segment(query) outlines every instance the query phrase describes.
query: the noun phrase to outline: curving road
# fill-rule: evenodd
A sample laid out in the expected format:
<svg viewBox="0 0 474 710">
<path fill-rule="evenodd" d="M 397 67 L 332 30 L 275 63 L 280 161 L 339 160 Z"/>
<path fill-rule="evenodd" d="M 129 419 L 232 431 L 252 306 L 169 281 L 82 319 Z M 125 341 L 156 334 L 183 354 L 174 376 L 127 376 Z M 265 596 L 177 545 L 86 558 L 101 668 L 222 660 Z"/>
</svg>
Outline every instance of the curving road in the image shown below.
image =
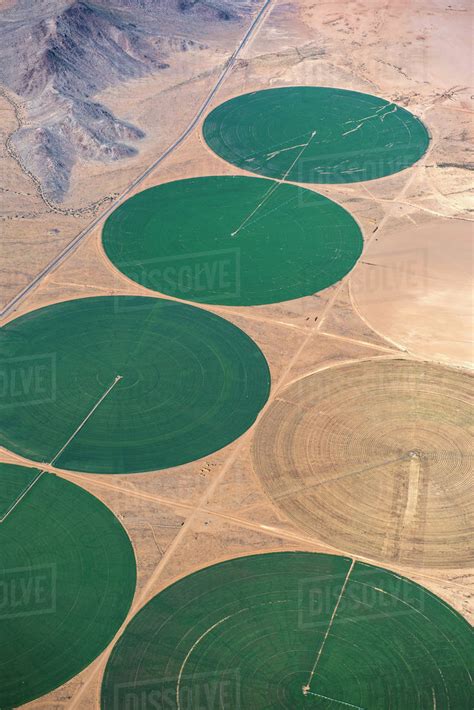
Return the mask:
<svg viewBox="0 0 474 710">
<path fill-rule="evenodd" d="M 25 287 L 0 311 L 0 318 L 10 315 L 24 298 L 41 283 L 41 281 L 63 262 L 68 256 L 74 252 L 100 222 L 106 219 L 116 208 L 122 202 L 126 199 L 135 188 L 139 185 L 171 154 L 184 142 L 196 126 L 233 67 L 241 51 L 254 34 L 275 0 L 266 0 L 238 45 L 226 63 L 216 83 L 185 130 L 148 168 L 129 184 L 129 185 L 113 203 L 112 205 L 99 215 L 81 232 Z"/>
</svg>

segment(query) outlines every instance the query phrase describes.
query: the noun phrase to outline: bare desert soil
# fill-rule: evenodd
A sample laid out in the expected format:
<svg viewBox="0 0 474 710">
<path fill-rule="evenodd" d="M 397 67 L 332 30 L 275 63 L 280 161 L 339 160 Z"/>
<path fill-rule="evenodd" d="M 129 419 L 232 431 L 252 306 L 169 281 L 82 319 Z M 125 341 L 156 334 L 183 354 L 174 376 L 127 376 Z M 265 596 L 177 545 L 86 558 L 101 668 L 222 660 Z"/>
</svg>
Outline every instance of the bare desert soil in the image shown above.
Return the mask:
<svg viewBox="0 0 474 710">
<path fill-rule="evenodd" d="M 245 91 L 295 84 L 334 86 L 373 93 L 400 103 L 425 121 L 432 139 L 428 152 L 415 166 L 401 173 L 369 183 L 316 188 L 351 211 L 363 230 L 366 248 L 355 270 L 341 282 L 317 295 L 276 305 L 241 308 L 203 306 L 233 321 L 257 342 L 269 362 L 273 384 L 270 399 L 256 423 L 256 428 L 281 397 L 284 388 L 305 376 L 335 366 L 405 360 L 448 370 L 456 381 L 468 376 L 470 326 L 468 288 L 472 202 L 468 141 L 472 127 L 472 89 L 469 84 L 471 46 L 468 3 L 431 0 L 315 3 L 309 0 L 287 3 L 278 0 L 219 92 L 213 105 Z M 389 554 L 379 544 L 362 550 L 359 531 L 345 527 L 343 536 L 331 540 L 270 499 L 252 459 L 255 426 L 233 444 L 203 460 L 157 473 L 110 476 L 55 472 L 98 496 L 119 517 L 131 538 L 138 561 L 138 587 L 129 618 L 163 587 L 196 569 L 230 557 L 273 550 L 335 551 L 385 566 L 426 586 L 472 621 L 474 568 L 469 567 L 468 550 L 461 541 L 467 515 L 446 495 L 440 503 L 423 506 L 424 524 L 436 534 L 440 509 L 448 520 L 455 547 L 450 565 L 435 552 L 423 561 L 413 547 Z M 104 183 L 109 197 L 120 192 L 184 127 L 216 77 L 223 55 L 211 51 L 199 54 L 199 66 L 191 54 L 168 86 L 153 76 L 107 92 L 100 100 L 121 116 L 147 127 L 148 136 L 138 157 L 109 169 L 87 163 L 76 166 L 67 206 L 78 211 L 103 196 Z M 63 215 L 46 207 L 29 181 L 7 154 L 3 153 L 3 232 L 4 304 L 91 218 L 91 212 Z M 45 279 L 8 318 L 57 301 L 99 294 L 148 294 L 146 290 L 119 274 L 105 257 L 101 246 L 99 225 L 71 257 Z M 243 174 L 208 151 L 198 127 L 183 145 L 146 180 L 140 189 L 175 179 L 202 175 Z M 90 667 L 59 689 L 29 705 L 51 709 L 98 708 L 101 678 L 112 644 Z M 408 485 L 404 511 L 394 512 L 395 491 L 378 515 L 377 528 L 381 535 L 405 519 L 415 537 L 424 536 L 423 528 L 416 528 Z M 16 124 L 11 103 L 2 101 L 3 141 Z M 409 481 L 421 480 L 419 459 L 403 461 Z M 427 450 L 449 434 L 441 425 L 439 430 L 425 432 Z M 0 459 L 32 465 L 3 450 Z M 466 472 L 462 464 L 463 486 L 472 481 L 472 469 Z M 159 115 L 160 135 L 151 130 Z M 341 496 L 345 500 L 349 492 L 343 486 Z"/>
<path fill-rule="evenodd" d="M 387 228 L 377 242 L 372 241 L 351 280 L 350 286 L 355 309 L 375 330 L 414 353 L 427 358 L 469 367 L 472 362 L 472 315 L 473 311 L 472 280 L 473 233 L 472 226 L 467 220 L 449 220 L 445 218 L 434 218 L 419 225 L 392 232 Z"/>
</svg>

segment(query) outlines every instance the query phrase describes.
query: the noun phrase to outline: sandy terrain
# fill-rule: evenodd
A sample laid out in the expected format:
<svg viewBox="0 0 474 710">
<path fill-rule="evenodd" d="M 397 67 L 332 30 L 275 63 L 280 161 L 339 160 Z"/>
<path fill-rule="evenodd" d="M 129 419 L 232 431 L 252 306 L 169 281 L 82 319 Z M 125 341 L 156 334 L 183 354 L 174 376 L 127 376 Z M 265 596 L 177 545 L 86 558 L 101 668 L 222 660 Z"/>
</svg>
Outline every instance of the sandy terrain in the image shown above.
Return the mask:
<svg viewBox="0 0 474 710">
<path fill-rule="evenodd" d="M 413 168 L 373 183 L 323 187 L 319 190 L 350 210 L 363 230 L 366 246 L 361 262 L 346 280 L 315 296 L 277 305 L 245 308 L 206 307 L 240 326 L 259 344 L 268 360 L 274 382 L 268 408 L 284 386 L 301 377 L 336 364 L 373 358 L 421 356 L 435 362 L 464 367 L 468 354 L 465 339 L 465 280 L 471 174 L 466 168 L 466 136 L 472 108 L 466 57 L 471 52 L 466 3 L 419 0 L 314 3 L 310 0 L 277 3 L 216 97 L 215 104 L 245 91 L 288 84 L 321 84 L 370 92 L 398 101 L 425 121 L 433 138 L 429 153 Z M 200 567 L 233 556 L 273 550 L 355 551 L 322 543 L 318 535 L 300 529 L 269 501 L 254 471 L 250 451 L 254 435 L 253 428 L 231 446 L 201 461 L 157 473 L 128 476 L 94 476 L 57 472 L 101 498 L 123 522 L 133 542 L 138 562 L 138 587 L 130 616 L 165 585 Z M 162 147 L 174 139 L 212 83 L 223 56 L 221 52 L 201 53 L 199 68 L 190 59 L 175 83 L 165 86 L 155 77 L 134 82 L 119 92 L 111 90 L 101 98 L 119 114 L 148 127 L 150 138 L 136 158 L 107 170 L 89 163 L 76 167 L 67 206 L 80 209 L 102 195 L 102 180 L 107 183 L 107 196 L 120 191 Z M 19 193 L 2 202 L 6 216 L 3 246 L 5 250 L 3 303 L 33 277 L 34 273 L 88 221 L 91 215 L 57 214 L 46 207 L 11 158 L 3 156 L 4 188 Z M 87 295 L 148 292 L 120 275 L 103 255 L 99 228 L 23 302 L 12 317 L 49 303 Z M 426 565 L 422 571 L 393 562 L 385 566 L 426 586 L 473 621 L 473 568 L 441 569 Z M 142 187 L 184 177 L 237 172 L 206 149 L 199 128 Z M 97 708 L 102 674 L 111 646 L 92 665 L 67 684 L 29 706 L 48 709 Z M 394 289 L 391 281 L 373 279 L 368 262 L 374 262 L 403 277 L 402 287 Z M 14 109 L 6 102 L 1 108 L 5 133 L 14 128 Z M 408 263 L 404 252 L 417 248 L 428 259 Z M 158 112 L 163 129 L 157 137 L 151 129 Z M 20 460 L 3 450 L 1 460 Z M 429 238 L 437 233 L 436 245 Z"/>
<path fill-rule="evenodd" d="M 435 360 L 450 362 L 467 367 L 472 367 L 473 342 L 472 337 L 472 318 L 473 308 L 472 285 L 473 230 L 471 224 L 466 221 L 439 218 L 401 231 L 384 229 L 377 242 L 372 241 L 351 279 L 351 291 L 356 309 L 375 330 L 414 353 Z"/>
</svg>

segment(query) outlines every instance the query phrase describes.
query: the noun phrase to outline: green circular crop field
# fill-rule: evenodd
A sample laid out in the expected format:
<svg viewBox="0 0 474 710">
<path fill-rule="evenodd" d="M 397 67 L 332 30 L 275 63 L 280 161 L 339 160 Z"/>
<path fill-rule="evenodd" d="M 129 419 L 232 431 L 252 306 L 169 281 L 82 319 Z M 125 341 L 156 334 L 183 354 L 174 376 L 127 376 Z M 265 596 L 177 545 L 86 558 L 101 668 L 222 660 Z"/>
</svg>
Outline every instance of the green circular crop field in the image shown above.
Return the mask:
<svg viewBox="0 0 474 710">
<path fill-rule="evenodd" d="M 362 251 L 363 239 L 358 225 L 348 212 L 329 199 L 308 189 L 263 179 L 235 176 L 216 176 L 175 181 L 148 189 L 130 198 L 109 217 L 102 232 L 105 253 L 126 276 L 148 288 L 190 301 L 231 305 L 252 305 L 279 302 L 309 295 L 328 287 L 339 280 L 351 270 Z"/>
<path fill-rule="evenodd" d="M 18 503 L 0 525 L 0 708 L 17 707 L 58 687 L 85 668 L 110 642 L 129 610 L 135 589 L 136 569 L 133 548 L 126 533 L 111 511 L 92 495 L 75 485 L 51 474 L 44 474 Z M 39 471 L 0 463 L 0 515 L 4 514 Z"/>
<path fill-rule="evenodd" d="M 5 413 L 0 430 L 0 444 L 33 460 L 52 462 L 60 468 L 96 473 L 127 473 L 160 469 L 192 461 L 220 449 L 240 436 L 254 421 L 269 394 L 270 378 L 268 366 L 262 352 L 247 335 L 224 319 L 196 307 L 163 299 L 120 296 L 88 298 L 61 303 L 34 311 L 8 323 L 0 331 L 0 376 L 3 388 L 2 408 Z"/>
<path fill-rule="evenodd" d="M 414 115 L 392 102 L 368 94 L 334 88 L 297 86 L 264 90 L 238 96 L 218 106 L 206 118 L 203 128 L 203 135 L 210 148 L 227 161 L 241 168 L 270 177 L 305 183 L 349 183 L 370 180 L 398 172 L 415 163 L 426 151 L 429 143 L 429 135 L 423 123 Z"/>
<path fill-rule="evenodd" d="M 359 709 L 424 710 L 431 708 L 470 708 L 473 700 L 469 671 L 473 658 L 470 626 L 460 615 L 427 590 L 391 572 L 341 557 L 312 553 L 289 552 L 257 555 L 228 561 L 201 570 L 173 584 L 151 600 L 130 623 L 112 652 L 105 672 L 102 689 L 102 709 L 167 707 L 182 710 L 232 708 L 259 710 L 310 708 L 327 709 L 346 706 Z"/>
</svg>

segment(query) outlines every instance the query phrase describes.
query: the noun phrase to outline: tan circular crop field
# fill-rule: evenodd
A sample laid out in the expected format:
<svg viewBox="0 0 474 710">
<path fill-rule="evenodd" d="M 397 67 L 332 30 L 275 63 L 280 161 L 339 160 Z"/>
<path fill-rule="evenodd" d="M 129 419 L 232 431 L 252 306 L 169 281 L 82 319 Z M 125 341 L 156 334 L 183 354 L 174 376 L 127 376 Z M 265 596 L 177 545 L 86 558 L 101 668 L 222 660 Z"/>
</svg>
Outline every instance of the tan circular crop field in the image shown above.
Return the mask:
<svg viewBox="0 0 474 710">
<path fill-rule="evenodd" d="M 299 527 L 334 547 L 380 561 L 428 567 L 451 568 L 468 566 L 472 561 L 472 535 L 474 502 L 471 399 L 472 377 L 460 371 L 417 361 L 389 359 L 365 361 L 327 369 L 301 379 L 284 389 L 269 408 L 257 428 L 253 446 L 254 468 L 271 499 Z"/>
</svg>

